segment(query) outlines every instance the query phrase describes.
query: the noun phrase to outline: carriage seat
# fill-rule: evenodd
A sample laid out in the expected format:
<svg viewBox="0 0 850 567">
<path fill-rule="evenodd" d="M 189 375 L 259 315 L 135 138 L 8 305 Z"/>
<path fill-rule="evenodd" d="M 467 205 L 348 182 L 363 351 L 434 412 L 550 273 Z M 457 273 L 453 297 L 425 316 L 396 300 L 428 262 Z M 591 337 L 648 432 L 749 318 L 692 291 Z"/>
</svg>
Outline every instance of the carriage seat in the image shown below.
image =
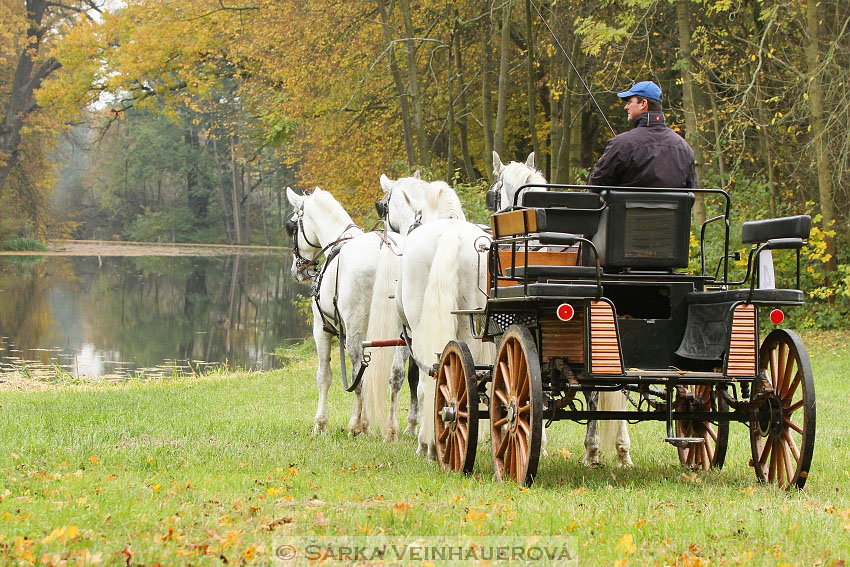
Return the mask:
<svg viewBox="0 0 850 567">
<path fill-rule="evenodd" d="M 747 222 L 742 225 L 742 242 L 746 244 L 762 243 L 770 240 L 792 238 L 808 239 L 812 224 L 810 215 L 798 215 L 794 216 Z"/>
<path fill-rule="evenodd" d="M 596 285 L 568 283 L 530 283 L 527 287 L 527 293 L 522 285 L 518 285 L 509 287 L 500 287 L 497 292 L 499 298 L 516 298 L 530 296 L 585 298 L 596 297 L 598 289 Z"/>
<path fill-rule="evenodd" d="M 700 305 L 710 305 L 746 301 L 750 296 L 750 290 L 745 288 L 732 290 L 692 292 L 687 295 L 687 304 Z M 777 305 L 802 305 L 804 301 L 804 293 L 796 289 L 753 289 L 752 294 L 752 303 L 756 304 Z"/>
<path fill-rule="evenodd" d="M 528 266 L 527 270 L 524 266 L 519 266 L 514 269 L 509 267 L 505 271 L 508 276 L 535 280 L 543 278 L 588 280 L 596 278 L 596 268 L 591 266 Z"/>
</svg>

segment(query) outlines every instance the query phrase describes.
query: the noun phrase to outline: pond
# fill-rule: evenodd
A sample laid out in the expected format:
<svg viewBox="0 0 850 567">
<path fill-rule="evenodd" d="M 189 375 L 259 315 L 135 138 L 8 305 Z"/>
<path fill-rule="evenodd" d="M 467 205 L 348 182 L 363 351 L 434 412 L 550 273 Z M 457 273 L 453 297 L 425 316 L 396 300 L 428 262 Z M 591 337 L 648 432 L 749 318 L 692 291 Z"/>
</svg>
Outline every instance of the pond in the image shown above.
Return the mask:
<svg viewBox="0 0 850 567">
<path fill-rule="evenodd" d="M 33 375 L 119 379 L 131 376 L 148 377 L 200 371 L 211 366 L 265 370 L 281 366 L 274 349 L 302 339 L 311 333 L 304 313 L 298 309 L 299 299 L 310 294 L 307 286 L 295 283 L 289 275 L 290 255 L 285 250 L 261 254 L 122 256 L 1 256 L 0 263 L 0 378 L 13 371 L 28 377 Z"/>
</svg>

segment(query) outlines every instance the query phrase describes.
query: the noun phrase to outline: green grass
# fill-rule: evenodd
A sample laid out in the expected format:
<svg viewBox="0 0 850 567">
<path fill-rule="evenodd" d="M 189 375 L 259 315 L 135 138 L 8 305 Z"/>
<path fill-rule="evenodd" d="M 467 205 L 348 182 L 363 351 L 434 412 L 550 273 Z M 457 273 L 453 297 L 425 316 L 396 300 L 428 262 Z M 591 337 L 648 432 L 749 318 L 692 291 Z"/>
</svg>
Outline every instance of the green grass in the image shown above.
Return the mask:
<svg viewBox="0 0 850 567">
<path fill-rule="evenodd" d="M 444 535 L 503 536 L 536 534 L 572 536 L 582 565 L 770 565 L 839 565 L 850 556 L 850 436 L 850 393 L 844 375 L 850 364 L 847 332 L 804 336 L 812 355 L 818 399 L 817 440 L 811 474 L 804 492 L 787 492 L 757 484 L 751 468 L 745 427 L 734 423 L 724 471 L 690 475 L 678 466 L 674 448 L 664 443 L 661 423 L 631 425 L 634 469 L 581 467 L 583 427 L 569 423 L 555 423 L 549 430 L 549 456 L 542 459 L 536 484 L 529 489 L 494 482 L 486 439 L 481 444 L 473 476 L 447 475 L 414 454 L 415 442 L 409 436 L 391 444 L 374 437 L 347 438 L 345 430 L 353 399 L 336 384 L 331 391 L 329 433 L 319 437 L 310 436 L 316 400 L 313 354 L 303 346 L 284 370 L 269 373 L 186 377 L 150 382 L 136 380 L 120 385 L 71 385 L 43 391 L 0 392 L 0 565 L 188 565 L 271 564 L 274 546 L 296 536 L 344 534 L 414 536 Z"/>
<path fill-rule="evenodd" d="M 43 242 L 31 237 L 17 237 L 12 239 L 4 241 L 0 244 L 0 250 L 7 251 L 46 251 L 47 247 Z"/>
</svg>

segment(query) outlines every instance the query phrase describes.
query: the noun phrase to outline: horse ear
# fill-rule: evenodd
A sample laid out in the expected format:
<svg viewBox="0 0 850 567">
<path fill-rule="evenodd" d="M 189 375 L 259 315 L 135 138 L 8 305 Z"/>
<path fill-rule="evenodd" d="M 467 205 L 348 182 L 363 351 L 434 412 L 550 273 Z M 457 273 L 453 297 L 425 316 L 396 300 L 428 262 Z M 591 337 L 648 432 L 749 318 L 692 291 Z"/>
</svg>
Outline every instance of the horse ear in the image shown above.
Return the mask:
<svg viewBox="0 0 850 567">
<path fill-rule="evenodd" d="M 388 178 L 385 174 L 381 174 L 380 180 L 380 184 L 383 191 L 387 193 L 391 191 L 393 185 L 393 181 Z"/>
<path fill-rule="evenodd" d="M 294 192 L 291 187 L 286 187 L 286 195 L 289 202 L 294 208 L 300 208 L 303 202 L 305 197 Z"/>
<path fill-rule="evenodd" d="M 501 172 L 504 166 L 497 152 L 493 150 L 493 171 L 494 175 L 498 176 Z"/>
<path fill-rule="evenodd" d="M 418 180 L 421 180 L 420 170 L 418 169 L 414 171 L 413 177 Z"/>
<path fill-rule="evenodd" d="M 535 167 L 534 162 L 534 152 L 532 151 L 529 155 L 526 161 L 526 166 L 532 169 L 536 168 Z"/>
</svg>

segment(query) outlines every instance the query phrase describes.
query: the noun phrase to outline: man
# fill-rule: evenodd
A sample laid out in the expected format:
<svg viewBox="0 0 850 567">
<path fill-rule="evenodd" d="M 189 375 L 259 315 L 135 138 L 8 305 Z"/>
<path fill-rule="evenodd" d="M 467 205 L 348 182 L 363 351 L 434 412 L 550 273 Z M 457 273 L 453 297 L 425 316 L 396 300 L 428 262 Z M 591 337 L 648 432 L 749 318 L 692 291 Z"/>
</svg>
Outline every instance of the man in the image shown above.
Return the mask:
<svg viewBox="0 0 850 567">
<path fill-rule="evenodd" d="M 668 128 L 662 110 L 662 92 L 659 86 L 649 80 L 635 84 L 629 91 L 618 93 L 618 97 L 626 101 L 625 108 L 634 129 L 611 138 L 588 180 L 588 185 L 664 188 L 695 188 L 697 184 L 693 149 L 683 138 Z"/>
</svg>

